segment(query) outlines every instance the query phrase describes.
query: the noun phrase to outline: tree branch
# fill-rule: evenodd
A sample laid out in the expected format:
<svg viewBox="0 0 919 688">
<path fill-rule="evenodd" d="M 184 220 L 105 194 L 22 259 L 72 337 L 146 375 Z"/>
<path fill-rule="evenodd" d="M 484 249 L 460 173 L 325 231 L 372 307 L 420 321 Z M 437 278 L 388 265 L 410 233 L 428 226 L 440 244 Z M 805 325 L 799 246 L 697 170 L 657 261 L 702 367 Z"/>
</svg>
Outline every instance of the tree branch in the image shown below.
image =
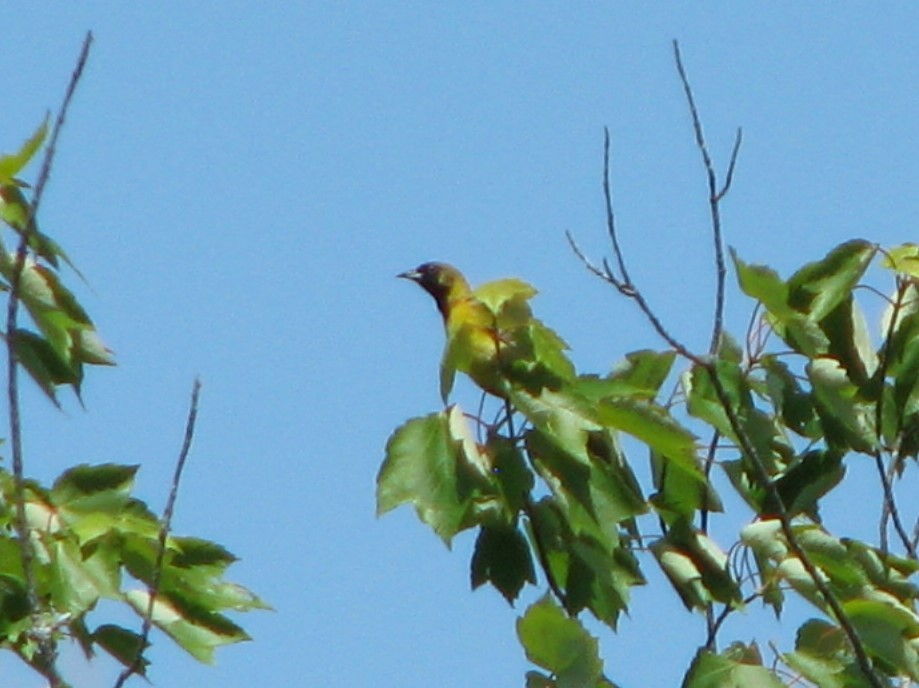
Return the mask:
<svg viewBox="0 0 919 688">
<path fill-rule="evenodd" d="M 719 191 L 717 178 L 704 136 L 701 121 L 687 75 L 683 64 L 678 42 L 673 40 L 673 49 L 675 62 L 691 116 L 697 146 L 700 152 L 706 172 L 709 192 L 709 202 L 716 268 L 716 292 L 713 328 L 709 351 L 712 355 L 716 353 L 723 328 L 723 315 L 725 299 L 725 287 L 726 273 L 720 213 L 720 202 L 729 191 L 733 178 L 737 158 L 742 141 L 742 130 L 738 128 L 733 149 L 724 184 Z"/>
<path fill-rule="evenodd" d="M 141 669 L 143 661 L 143 652 L 148 644 L 149 635 L 152 629 L 152 619 L 159 590 L 167 546 L 167 541 L 171 528 L 171 524 L 182 476 L 194 435 L 201 383 L 197 378 L 193 384 L 183 443 L 177 460 L 169 494 L 163 515 L 158 541 L 156 558 L 153 570 L 153 577 L 149 587 L 149 597 L 147 609 L 143 622 L 137 652 L 132 663 L 121 672 L 115 684 L 115 688 L 121 688 L 129 677 Z"/>
<path fill-rule="evenodd" d="M 715 320 L 709 357 L 695 354 L 670 334 L 628 274 L 618 243 L 614 244 L 613 250 L 620 265 L 621 278 L 614 274 L 605 260 L 602 269 L 592 264 L 576 246 L 570 234 L 568 238 L 576 254 L 590 271 L 612 285 L 623 295 L 633 300 L 662 339 L 681 356 L 708 373 L 718 401 L 725 413 L 743 456 L 747 457 L 754 473 L 755 478 L 775 506 L 776 515 L 789 548 L 802 565 L 852 646 L 856 661 L 868 684 L 874 688 L 882 688 L 883 684 L 875 673 L 863 643 L 839 601 L 797 538 L 792 521 L 781 495 L 769 474 L 764 460 L 751 440 L 719 376 L 718 369 L 712 356 L 716 353 L 722 330 L 724 298 L 724 267 L 719 203 L 729 188 L 740 143 L 739 133 L 735 144 L 727 181 L 720 191 L 717 187 L 717 181 L 702 133 L 702 128 L 680 56 L 678 44 L 674 40 L 674 51 L 678 70 L 691 112 L 696 138 L 708 176 L 711 219 L 716 251 L 717 288 Z M 608 189 L 608 147 L 605 146 L 604 193 L 607 205 L 607 219 L 612 218 L 611 195 Z"/>
<path fill-rule="evenodd" d="M 10 440 L 15 499 L 15 524 L 23 568 L 24 582 L 34 630 L 43 626 L 39 619 L 43 602 L 38 597 L 34 570 L 34 550 L 25 509 L 26 497 L 22 440 L 22 424 L 18 385 L 18 362 L 14 347 L 21 291 L 21 280 L 27 258 L 30 240 L 36 230 L 36 218 L 51 171 L 56 151 L 57 140 L 65 122 L 66 115 L 88 59 L 93 37 L 89 31 L 85 38 L 47 145 L 25 224 L 22 228 L 10 279 L 5 332 L 7 347 L 7 387 Z M 56 668 L 56 642 L 51 633 L 36 633 L 43 673 L 52 687 L 65 685 Z"/>
</svg>

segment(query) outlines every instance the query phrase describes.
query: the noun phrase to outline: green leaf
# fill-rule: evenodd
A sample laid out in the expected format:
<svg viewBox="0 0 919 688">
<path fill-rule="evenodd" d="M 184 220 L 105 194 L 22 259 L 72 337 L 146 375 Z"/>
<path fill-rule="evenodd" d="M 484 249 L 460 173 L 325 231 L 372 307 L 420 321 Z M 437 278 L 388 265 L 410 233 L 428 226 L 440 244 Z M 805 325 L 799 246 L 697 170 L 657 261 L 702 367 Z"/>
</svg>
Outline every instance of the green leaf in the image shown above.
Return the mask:
<svg viewBox="0 0 919 688">
<path fill-rule="evenodd" d="M 845 474 L 845 468 L 842 464 L 842 454 L 828 450 L 813 450 L 806 453 L 773 481 L 788 515 L 792 517 L 804 513 L 818 521 L 818 500 L 841 482 Z M 778 505 L 772 504 L 770 497 L 766 495 L 765 503 L 760 513 L 773 514 L 777 512 Z"/>
<path fill-rule="evenodd" d="M 54 504 L 70 512 L 93 512 L 116 513 L 123 509 L 129 498 L 139 465 L 129 466 L 113 464 L 90 465 L 81 464 L 68 469 L 55 480 L 50 495 Z"/>
<path fill-rule="evenodd" d="M 788 286 L 775 271 L 766 266 L 758 265 L 750 265 L 741 260 L 734 249 L 730 249 L 741 290 L 747 295 L 763 304 L 767 311 L 783 322 L 795 316 L 794 310 L 788 305 L 789 291 Z"/>
<path fill-rule="evenodd" d="M 865 679 L 858 667 L 845 634 L 841 628 L 822 620 L 812 619 L 803 624 L 798 631 L 796 640 L 795 651 L 783 655 L 783 661 L 805 678 L 821 688 L 863 688 Z"/>
<path fill-rule="evenodd" d="M 820 321 L 851 295 L 852 291 L 864 274 L 877 251 L 877 245 L 861 240 L 853 240 L 839 245 L 832 250 L 821 260 L 806 265 L 797 271 L 788 281 L 788 304 L 798 311 L 807 314 L 813 321 Z"/>
<path fill-rule="evenodd" d="M 614 460 L 609 462 L 592 457 L 586 450 L 586 445 L 577 453 L 570 452 L 550 435 L 534 429 L 525 435 L 527 449 L 562 510 L 565 519 L 574 533 L 588 535 L 605 544 L 608 552 L 619 546 L 618 524 L 628 521 L 646 509 L 635 479 L 627 467 Z M 593 444 L 601 444 L 596 439 Z"/>
<path fill-rule="evenodd" d="M 487 307 L 497 318 L 497 328 L 502 331 L 515 328 L 527 323 L 531 317 L 531 312 L 527 301 L 538 293 L 534 287 L 520 279 L 510 278 L 493 281 L 483 284 L 474 290 L 475 297 Z"/>
<path fill-rule="evenodd" d="M 513 390 L 510 399 L 516 409 L 524 415 L 535 428 L 552 438 L 552 441 L 573 456 L 580 457 L 586 462 L 586 442 L 590 432 L 602 429 L 602 425 L 598 422 L 594 407 L 585 400 L 571 393 L 543 388 L 538 394 L 532 394 L 522 390 Z"/>
<path fill-rule="evenodd" d="M 822 433 L 811 395 L 802 388 L 797 378 L 791 371 L 787 365 L 775 356 L 767 355 L 760 358 L 760 364 L 766 375 L 765 382 L 769 397 L 774 407 L 779 411 L 783 425 L 797 434 L 810 439 L 817 439 Z"/>
<path fill-rule="evenodd" d="M 690 473 L 679 463 L 670 461 L 654 451 L 650 452 L 653 484 L 657 491 L 649 500 L 657 513 L 668 523 L 684 519 L 691 519 L 695 512 L 703 509 L 713 512 L 723 512 L 723 504 L 710 482 L 701 483 L 694 472 Z"/>
<path fill-rule="evenodd" d="M 674 524 L 664 537 L 652 544 L 650 548 L 662 569 L 681 598 L 688 610 L 697 609 L 704 610 L 714 601 L 740 606 L 742 597 L 738 585 L 729 573 L 727 556 L 708 536 L 684 521 Z"/>
<path fill-rule="evenodd" d="M 595 617 L 615 629 L 619 616 L 627 607 L 631 587 L 645 583 L 634 555 L 626 548 L 598 540 L 586 534 L 577 536 L 572 532 L 570 523 L 557 499 L 545 498 L 528 509 L 528 533 L 535 549 L 541 553 L 541 563 L 548 567 L 547 575 L 566 591 L 566 609 L 572 616 L 584 609 L 589 609 Z"/>
<path fill-rule="evenodd" d="M 909 677 L 914 681 L 919 681 L 919 651 L 916 644 L 919 639 L 919 618 L 913 610 L 892 599 L 857 599 L 844 602 L 843 608 L 861 638 L 874 658 L 887 668 L 888 673 Z"/>
<path fill-rule="evenodd" d="M 473 507 L 473 482 L 477 477 L 480 481 L 491 472 L 487 460 L 470 436 L 461 409 L 456 405 L 445 411 L 409 421 L 395 431 L 387 444 L 386 457 L 377 478 L 377 514 L 381 515 L 403 503 L 413 504 L 421 520 L 431 526 L 435 532 L 448 546 L 456 533 L 474 524 L 465 522 L 466 515 Z"/>
<path fill-rule="evenodd" d="M 815 320 L 798 311 L 792 304 L 792 287 L 781 279 L 773 270 L 765 266 L 749 265 L 743 262 L 732 249 L 732 255 L 740 286 L 744 293 L 760 302 L 766 309 L 770 322 L 778 335 L 797 351 L 809 356 L 815 356 L 826 352 L 828 345 L 826 338 Z"/>
<path fill-rule="evenodd" d="M 526 464 L 523 455 L 516 445 L 508 439 L 502 436 L 493 434 L 487 441 L 487 449 L 494 458 L 493 472 L 495 477 L 496 484 L 502 496 L 506 509 L 506 523 L 511 524 L 515 519 L 517 514 L 522 511 L 527 498 L 533 489 L 535 482 L 533 473 Z"/>
<path fill-rule="evenodd" d="M 657 395 L 671 371 L 676 354 L 672 351 L 659 352 L 651 350 L 642 350 L 629 353 L 624 360 L 617 364 L 608 377 L 600 379 L 594 376 L 582 376 L 578 382 L 578 391 L 586 397 L 595 400 L 615 396 L 627 396 L 652 401 Z"/>
<path fill-rule="evenodd" d="M 471 563 L 471 578 L 473 590 L 490 581 L 511 605 L 516 600 L 525 583 L 536 584 L 535 571 L 528 542 L 516 528 L 484 526 L 480 529 Z"/>
<path fill-rule="evenodd" d="M 762 657 L 755 643 L 748 646 L 741 643 L 734 643 L 722 653 L 715 653 L 705 649 L 699 649 L 683 681 L 682 688 L 782 688 L 786 685 L 762 664 Z"/>
<path fill-rule="evenodd" d="M 118 599 L 120 595 L 120 563 L 115 552 L 108 548 L 95 548 L 86 556 L 74 542 L 64 539 L 50 543 L 49 551 L 52 577 L 51 592 L 55 610 L 77 615 L 93 609 L 101 598 Z"/>
<path fill-rule="evenodd" d="M 43 143 L 48 131 L 48 115 L 37 128 L 33 134 L 21 147 L 15 154 L 7 154 L 0 156 L 0 183 L 5 184 L 15 181 L 15 176 L 19 174 L 31 160 Z"/>
<path fill-rule="evenodd" d="M 882 252 L 883 258 L 881 262 L 884 268 L 913 277 L 919 277 L 919 246 L 915 243 L 905 243 Z"/>
<path fill-rule="evenodd" d="M 865 403 L 859 398 L 859 391 L 836 360 L 827 358 L 820 358 L 809 362 L 806 368 L 808 376 L 813 386 L 815 405 L 821 420 L 827 442 L 833 446 L 843 450 L 850 449 L 864 453 L 872 453 L 878 445 L 874 420 L 875 416 L 873 405 Z"/>
<path fill-rule="evenodd" d="M 100 646 L 125 667 L 132 666 L 138 654 L 148 647 L 149 642 L 142 646 L 142 638 L 139 634 L 119 626 L 110 624 L 103 624 L 96 629 L 92 635 L 93 642 Z M 146 676 L 146 669 L 150 663 L 146 658 L 141 658 L 136 671 L 142 676 Z"/>
<path fill-rule="evenodd" d="M 662 407 L 650 403 L 628 398 L 606 399 L 597 407 L 597 416 L 602 423 L 631 435 L 645 444 L 654 451 L 679 465 L 688 475 L 704 484 L 705 480 L 699 465 L 696 453 L 697 441 L 695 436 L 680 424 Z"/>
<path fill-rule="evenodd" d="M 528 659 L 538 666 L 555 675 L 557 688 L 584 688 L 597 686 L 601 680 L 603 664 L 599 656 L 597 640 L 591 636 L 576 619 L 568 618 L 564 611 L 554 604 L 547 596 L 530 607 L 517 623 L 517 633 Z"/>
<path fill-rule="evenodd" d="M 218 544 L 204 539 L 192 537 L 174 537 L 173 541 L 178 551 L 171 563 L 174 566 L 182 568 L 195 567 L 205 567 L 217 571 L 222 571 L 239 559 L 226 549 Z"/>
<path fill-rule="evenodd" d="M 20 329 L 15 332 L 13 344 L 17 359 L 31 377 L 54 404 L 58 405 L 55 388 L 60 385 L 72 385 L 77 391 L 83 376 L 79 366 L 74 367 L 69 361 L 62 358 L 46 339 L 28 330 Z"/>
<path fill-rule="evenodd" d="M 828 355 L 837 360 L 846 371 L 848 376 L 860 389 L 865 390 L 878 367 L 878 360 L 863 313 L 850 293 L 821 321 L 821 327 L 829 340 Z"/>
<path fill-rule="evenodd" d="M 237 626 L 221 615 L 201 612 L 193 607 L 175 600 L 171 600 L 161 595 L 156 600 L 153 607 L 152 620 L 155 625 L 170 636 L 176 643 L 199 661 L 206 663 L 213 663 L 213 652 L 217 647 L 248 640 L 249 636 Z M 125 593 L 126 600 L 140 616 L 145 617 L 148 611 L 150 596 L 146 590 L 132 590 Z"/>
</svg>

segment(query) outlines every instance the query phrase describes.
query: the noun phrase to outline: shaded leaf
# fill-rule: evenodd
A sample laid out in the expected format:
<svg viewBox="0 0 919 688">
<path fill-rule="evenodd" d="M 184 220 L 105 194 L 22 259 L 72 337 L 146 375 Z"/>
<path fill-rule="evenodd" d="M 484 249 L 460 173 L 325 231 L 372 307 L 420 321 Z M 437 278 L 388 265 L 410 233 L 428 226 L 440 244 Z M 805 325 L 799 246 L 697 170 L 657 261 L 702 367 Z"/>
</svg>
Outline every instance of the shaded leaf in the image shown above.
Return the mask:
<svg viewBox="0 0 919 688">
<path fill-rule="evenodd" d="M 479 531 L 471 563 L 471 578 L 473 590 L 490 581 L 511 605 L 515 601 L 520 591 L 526 583 L 535 584 L 535 571 L 528 542 L 516 528 L 483 526 Z"/>
<path fill-rule="evenodd" d="M 138 654 L 148 647 L 149 643 L 142 646 L 142 638 L 139 634 L 119 626 L 110 624 L 105 624 L 100 626 L 93 632 L 92 637 L 93 642 L 100 646 L 125 667 L 132 666 Z M 142 676 L 146 676 L 146 669 L 150 663 L 146 658 L 141 658 L 137 668 L 137 673 Z"/>
</svg>

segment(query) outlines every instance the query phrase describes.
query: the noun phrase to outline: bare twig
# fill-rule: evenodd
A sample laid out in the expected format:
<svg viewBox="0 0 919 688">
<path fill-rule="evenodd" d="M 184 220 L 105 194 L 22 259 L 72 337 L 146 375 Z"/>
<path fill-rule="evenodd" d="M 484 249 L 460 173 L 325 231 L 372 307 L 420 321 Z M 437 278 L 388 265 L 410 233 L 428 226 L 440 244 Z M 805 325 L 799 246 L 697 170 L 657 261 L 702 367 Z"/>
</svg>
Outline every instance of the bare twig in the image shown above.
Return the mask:
<svg viewBox="0 0 919 688">
<path fill-rule="evenodd" d="M 615 223 L 611 193 L 611 186 L 609 182 L 610 172 L 610 136 L 608 127 L 604 127 L 604 158 L 603 187 L 605 199 L 607 229 L 611 242 L 623 285 L 630 285 L 631 281 L 618 240 Z M 609 265 L 604 263 L 607 273 L 612 275 Z"/>
<path fill-rule="evenodd" d="M 720 213 L 720 202 L 729 191 L 732 181 L 742 139 L 742 130 L 738 128 L 733 149 L 724 184 L 719 190 L 717 178 L 704 136 L 700 117 L 682 60 L 678 42 L 674 39 L 673 44 L 674 58 L 692 120 L 697 145 L 701 154 L 707 177 L 709 192 L 709 201 L 716 265 L 716 292 L 714 320 L 709 353 L 716 354 L 723 328 L 723 316 L 725 297 L 725 283 L 726 271 L 724 257 L 724 249 Z"/>
<path fill-rule="evenodd" d="M 154 609 L 158 595 L 167 547 L 167 541 L 171 528 L 171 524 L 182 476 L 194 435 L 198 409 L 198 404 L 201 385 L 200 379 L 196 379 L 193 384 L 183 443 L 177 460 L 169 494 L 164 511 L 158 541 L 156 558 L 151 582 L 149 586 L 149 597 L 147 609 L 142 626 L 137 653 L 132 663 L 121 672 L 115 684 L 115 688 L 121 688 L 129 677 L 139 671 L 143 662 L 143 652 L 148 643 L 149 635 L 152 629 Z"/>
<path fill-rule="evenodd" d="M 85 38 L 47 145 L 25 224 L 22 228 L 10 279 L 5 332 L 7 345 L 7 388 L 11 451 L 15 498 L 15 527 L 20 548 L 25 586 L 31 615 L 36 619 L 41 613 L 33 568 L 34 551 L 25 510 L 26 499 L 22 442 L 22 426 L 18 387 L 18 362 L 14 347 L 22 276 L 28 254 L 29 242 L 36 230 L 38 210 L 52 169 L 58 137 L 63 127 L 68 109 L 85 67 L 93 39 L 89 31 Z M 44 633 L 37 638 L 42 659 L 43 672 L 52 687 L 64 685 L 56 667 L 56 643 L 50 634 Z M 33 622 L 33 627 L 41 625 Z"/>
</svg>

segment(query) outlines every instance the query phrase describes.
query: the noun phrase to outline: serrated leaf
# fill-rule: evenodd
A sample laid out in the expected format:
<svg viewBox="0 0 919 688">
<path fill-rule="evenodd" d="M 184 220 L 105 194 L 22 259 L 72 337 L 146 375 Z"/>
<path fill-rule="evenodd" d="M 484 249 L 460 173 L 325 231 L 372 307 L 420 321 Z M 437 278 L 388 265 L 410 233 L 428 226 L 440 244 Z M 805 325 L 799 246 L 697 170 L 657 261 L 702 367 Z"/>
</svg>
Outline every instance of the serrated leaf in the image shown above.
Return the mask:
<svg viewBox="0 0 919 688">
<path fill-rule="evenodd" d="M 575 387 L 578 394 L 594 402 L 605 398 L 619 396 L 634 397 L 650 401 L 655 398 L 670 372 L 675 358 L 675 353 L 671 351 L 659 352 L 648 350 L 643 350 L 627 354 L 625 359 L 617 364 L 609 376 L 603 378 L 593 375 L 582 375 L 576 380 Z"/>
<path fill-rule="evenodd" d="M 139 465 L 130 466 L 114 464 L 91 465 L 81 464 L 68 469 L 55 480 L 50 496 L 55 505 L 74 511 L 116 513 L 121 510 L 129 497 Z"/>
<path fill-rule="evenodd" d="M 82 373 L 79 367 L 74 368 L 69 361 L 62 359 L 54 348 L 42 337 L 25 329 L 19 329 L 15 334 L 13 344 L 17 359 L 23 366 L 25 370 L 54 404 L 58 405 L 55 388 L 60 385 L 72 385 L 77 392 L 82 378 Z"/>
<path fill-rule="evenodd" d="M 553 603 L 550 598 L 546 597 L 530 607 L 517 623 L 517 634 L 529 660 L 554 675 L 558 688 L 569 688 L 595 686 L 602 676 L 602 661 L 599 656 L 597 640 L 589 635 L 578 620 L 567 617 L 564 611 Z"/>
<path fill-rule="evenodd" d="M 475 297 L 487 307 L 497 317 L 497 326 L 499 330 L 512 329 L 526 323 L 530 319 L 531 314 L 527 301 L 538 293 L 534 287 L 522 280 L 514 278 L 508 278 L 493 281 L 483 284 L 474 290 Z"/>
<path fill-rule="evenodd" d="M 741 643 L 735 643 L 720 654 L 703 648 L 698 651 L 683 681 L 682 688 L 784 688 L 785 684 L 774 674 L 763 665 L 758 647 L 754 644 L 747 646 Z"/>
<path fill-rule="evenodd" d="M 695 512 L 704 509 L 711 512 L 723 512 L 723 506 L 717 493 L 709 482 L 701 483 L 694 474 L 687 473 L 680 463 L 670 461 L 652 450 L 650 457 L 653 483 L 657 492 L 651 496 L 650 501 L 655 510 L 668 524 L 676 520 L 691 519 Z"/>
<path fill-rule="evenodd" d="M 836 360 L 827 358 L 811 360 L 806 367 L 808 376 L 813 386 L 815 404 L 822 423 L 827 441 L 834 446 L 870 454 L 876 448 L 877 438 L 874 423 L 874 409 L 872 405 L 863 402 L 859 397 L 859 391 Z"/>
<path fill-rule="evenodd" d="M 464 524 L 464 519 L 472 504 L 472 497 L 467 486 L 463 484 L 460 462 L 471 465 L 462 454 L 462 438 L 457 438 L 451 428 L 451 410 L 412 419 L 395 431 L 387 444 L 386 456 L 377 478 L 377 514 L 381 515 L 403 503 L 413 504 L 421 520 L 431 526 L 440 538 L 449 546 L 453 536 L 469 524 Z"/>
<path fill-rule="evenodd" d="M 222 646 L 248 640 L 249 636 L 237 626 L 221 615 L 213 614 L 202 615 L 193 609 L 160 596 L 155 601 L 151 618 L 155 625 L 170 636 L 176 643 L 199 661 L 209 664 L 213 663 L 213 654 L 215 649 Z M 125 598 L 140 616 L 145 617 L 148 611 L 150 596 L 146 590 L 132 590 L 125 593 Z"/>
<path fill-rule="evenodd" d="M 800 312 L 805 313 L 814 321 L 820 321 L 848 297 L 863 275 L 877 251 L 877 245 L 861 240 L 853 240 L 836 246 L 822 260 L 807 264 L 796 272 L 788 281 L 788 304 Z"/>
<path fill-rule="evenodd" d="M 766 266 L 747 264 L 739 257 L 735 250 L 731 248 L 731 255 L 741 290 L 750 297 L 760 302 L 770 314 L 783 321 L 792 317 L 796 314 L 788 304 L 789 289 L 787 285 L 774 270 Z"/>
<path fill-rule="evenodd" d="M 143 645 L 141 635 L 119 626 L 111 624 L 102 624 L 92 634 L 92 641 L 101 647 L 125 667 L 134 665 L 136 658 L 149 644 Z M 137 673 L 142 676 L 146 676 L 146 669 L 150 663 L 147 659 L 142 657 L 136 667 Z"/>
<path fill-rule="evenodd" d="M 51 582 L 50 589 L 55 609 L 69 614 L 78 615 L 94 608 L 101 598 L 119 599 L 121 574 L 116 553 L 109 548 L 95 548 L 86 556 L 76 544 L 67 540 L 59 540 L 51 543 L 48 549 L 51 566 Z"/>
<path fill-rule="evenodd" d="M 528 542 L 516 528 L 483 526 L 479 531 L 471 563 L 471 580 L 473 590 L 490 581 L 507 601 L 513 605 L 525 583 L 536 584 L 535 571 Z"/>
<path fill-rule="evenodd" d="M 4 184 L 14 181 L 15 176 L 19 174 L 31 160 L 43 143 L 48 132 L 48 115 L 36 129 L 28 140 L 24 142 L 18 151 L 13 154 L 7 154 L 0 156 L 0 183 Z"/>
<path fill-rule="evenodd" d="M 912 610 L 891 600 L 871 599 L 854 599 L 844 603 L 843 608 L 870 653 L 893 673 L 908 676 L 914 681 L 919 681 L 919 651 L 915 642 L 919 634 L 919 619 Z"/>
<path fill-rule="evenodd" d="M 714 601 L 736 605 L 740 605 L 741 597 L 739 586 L 729 573 L 727 555 L 709 537 L 686 522 L 679 522 L 670 529 L 665 536 L 652 544 L 650 548 L 664 572 L 688 609 L 704 610 Z"/>
<path fill-rule="evenodd" d="M 915 243 L 905 243 L 882 252 L 882 259 L 881 264 L 887 269 L 913 277 L 919 277 L 919 246 Z"/>
<path fill-rule="evenodd" d="M 603 400 L 597 409 L 597 418 L 606 425 L 631 435 L 645 444 L 654 451 L 681 466 L 688 475 L 701 482 L 705 482 L 696 454 L 697 438 L 688 430 L 681 425 L 660 406 L 634 399 L 621 398 Z"/>
</svg>

